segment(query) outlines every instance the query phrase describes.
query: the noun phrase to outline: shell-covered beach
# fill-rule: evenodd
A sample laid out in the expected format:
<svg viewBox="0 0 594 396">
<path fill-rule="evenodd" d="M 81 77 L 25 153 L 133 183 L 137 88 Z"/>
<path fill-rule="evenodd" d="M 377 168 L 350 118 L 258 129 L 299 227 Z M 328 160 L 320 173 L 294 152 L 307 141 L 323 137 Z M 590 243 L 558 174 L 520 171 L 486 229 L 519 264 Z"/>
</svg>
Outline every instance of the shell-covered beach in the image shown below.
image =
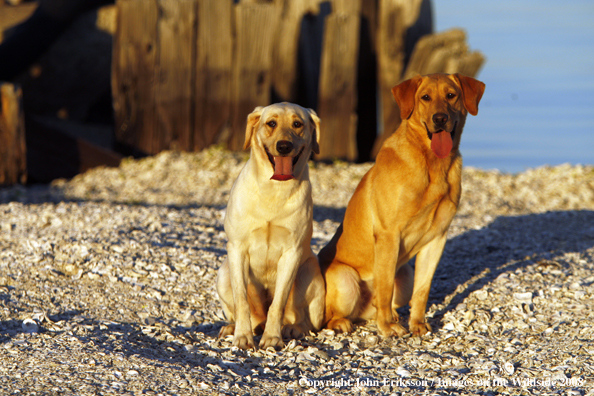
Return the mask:
<svg viewBox="0 0 594 396">
<path fill-rule="evenodd" d="M 211 149 L 195 154 L 168 152 L 140 160 L 125 160 L 119 168 L 98 168 L 69 180 L 56 180 L 50 185 L 3 188 L 0 193 L 0 394 L 128 394 L 132 395 L 239 394 L 372 394 L 581 395 L 594 394 L 594 313 L 594 166 L 537 167 L 515 175 L 464 167 L 461 205 L 449 231 L 449 240 L 435 276 L 428 304 L 428 319 L 434 331 L 424 337 L 380 338 L 373 322 L 359 324 L 353 334 L 344 335 L 325 330 L 288 343 L 283 350 L 242 351 L 231 347 L 231 340 L 215 337 L 224 321 L 215 288 L 216 271 L 226 256 L 226 238 L 222 224 L 230 189 L 248 155 Z M 371 164 L 311 163 L 310 167 L 314 204 L 314 233 L 312 242 L 315 253 L 329 240 L 340 223 L 351 194 Z M 402 309 L 401 316 L 407 321 L 409 311 Z"/>
</svg>

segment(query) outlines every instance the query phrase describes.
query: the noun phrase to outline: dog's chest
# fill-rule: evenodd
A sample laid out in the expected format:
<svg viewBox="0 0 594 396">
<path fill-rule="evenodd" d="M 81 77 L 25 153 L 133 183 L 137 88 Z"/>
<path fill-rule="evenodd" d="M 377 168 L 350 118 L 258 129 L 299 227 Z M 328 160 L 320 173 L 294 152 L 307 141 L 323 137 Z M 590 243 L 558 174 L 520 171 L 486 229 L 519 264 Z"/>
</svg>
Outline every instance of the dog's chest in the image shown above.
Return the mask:
<svg viewBox="0 0 594 396">
<path fill-rule="evenodd" d="M 279 261 L 281 257 L 290 247 L 295 245 L 294 240 L 291 244 L 292 234 L 286 227 L 267 223 L 260 227 L 255 229 L 250 233 L 249 254 L 250 266 L 255 277 L 264 282 L 269 278 L 273 283 L 275 278 Z"/>
<path fill-rule="evenodd" d="M 435 238 L 444 234 L 447 230 L 451 221 L 455 214 L 459 200 L 459 193 L 460 189 L 459 185 L 447 183 L 445 180 L 441 179 L 437 182 L 431 183 L 424 193 L 418 197 L 419 204 L 415 214 L 407 224 L 402 233 L 402 243 L 401 248 L 403 254 L 414 255 L 423 246 Z"/>
</svg>

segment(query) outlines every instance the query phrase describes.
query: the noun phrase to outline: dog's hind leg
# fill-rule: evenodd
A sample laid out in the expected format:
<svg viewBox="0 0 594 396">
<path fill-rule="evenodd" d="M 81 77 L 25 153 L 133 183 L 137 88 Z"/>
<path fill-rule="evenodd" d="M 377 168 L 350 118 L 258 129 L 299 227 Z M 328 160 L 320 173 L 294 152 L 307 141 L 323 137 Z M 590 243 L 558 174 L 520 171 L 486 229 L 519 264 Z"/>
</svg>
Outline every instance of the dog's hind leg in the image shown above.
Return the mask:
<svg viewBox="0 0 594 396">
<path fill-rule="evenodd" d="M 311 269 L 307 272 L 312 279 L 306 292 L 306 299 L 308 302 L 308 317 L 312 326 L 312 330 L 317 331 L 321 329 L 323 324 L 325 305 L 326 290 L 324 278 L 323 278 L 317 258 L 314 257 L 310 263 Z"/>
<path fill-rule="evenodd" d="M 349 318 L 355 317 L 360 309 L 361 301 L 361 288 L 360 284 L 361 280 L 357 271 L 353 268 L 347 265 L 333 262 L 328 268 L 325 274 L 326 284 L 326 298 L 325 317 L 326 327 L 339 332 L 352 332 L 352 322 Z"/>
</svg>

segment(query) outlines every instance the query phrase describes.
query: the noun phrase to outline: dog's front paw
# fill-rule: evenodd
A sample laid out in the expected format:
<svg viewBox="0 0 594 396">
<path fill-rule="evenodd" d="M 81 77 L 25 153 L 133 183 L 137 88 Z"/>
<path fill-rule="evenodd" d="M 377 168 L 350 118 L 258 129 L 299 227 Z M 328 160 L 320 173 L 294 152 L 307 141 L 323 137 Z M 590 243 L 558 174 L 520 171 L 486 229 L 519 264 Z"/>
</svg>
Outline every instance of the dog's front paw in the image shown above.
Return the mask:
<svg viewBox="0 0 594 396">
<path fill-rule="evenodd" d="M 248 349 L 254 349 L 254 343 L 253 338 L 251 335 L 245 336 L 235 335 L 232 345 L 241 349 L 247 350 Z"/>
<path fill-rule="evenodd" d="M 353 328 L 352 322 L 348 319 L 344 318 L 340 318 L 338 319 L 334 319 L 330 320 L 326 326 L 326 328 L 333 330 L 339 333 L 348 333 L 352 332 Z"/>
<path fill-rule="evenodd" d="M 300 326 L 293 324 L 287 324 L 289 325 L 285 325 L 282 329 L 282 337 L 286 339 L 297 339 L 303 337 L 305 332 L 302 330 Z"/>
<path fill-rule="evenodd" d="M 222 338 L 225 337 L 229 335 L 233 335 L 235 330 L 235 323 L 232 323 L 228 325 L 222 327 L 218 335 L 218 338 Z"/>
<path fill-rule="evenodd" d="M 396 322 L 388 322 L 382 324 L 378 322 L 378 328 L 380 332 L 383 337 L 389 337 L 394 336 L 401 337 L 407 334 L 408 332 L 400 323 Z"/>
<path fill-rule="evenodd" d="M 431 326 L 426 322 L 414 321 L 410 320 L 409 325 L 411 331 L 414 336 L 422 336 L 429 332 L 433 331 L 432 330 Z"/>
<path fill-rule="evenodd" d="M 284 342 L 283 342 L 281 337 L 277 336 L 272 336 L 264 334 L 259 344 L 260 348 L 265 349 L 269 348 L 267 347 L 272 347 L 278 350 L 284 347 Z"/>
</svg>

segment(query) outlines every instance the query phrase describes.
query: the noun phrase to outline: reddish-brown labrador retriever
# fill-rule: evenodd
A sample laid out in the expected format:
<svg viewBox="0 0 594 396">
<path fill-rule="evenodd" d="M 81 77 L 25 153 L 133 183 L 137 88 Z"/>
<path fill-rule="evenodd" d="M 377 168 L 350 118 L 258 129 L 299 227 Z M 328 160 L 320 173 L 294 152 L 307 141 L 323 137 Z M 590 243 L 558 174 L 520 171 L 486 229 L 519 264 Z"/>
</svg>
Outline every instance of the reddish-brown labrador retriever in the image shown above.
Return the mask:
<svg viewBox="0 0 594 396">
<path fill-rule="evenodd" d="M 403 335 L 408 331 L 400 324 L 396 309 L 410 302 L 409 330 L 415 335 L 422 335 L 432 329 L 425 319 L 425 311 L 433 276 L 445 246 L 447 231 L 460 201 L 462 160 L 458 148 L 467 113 L 476 115 L 485 86 L 482 82 L 462 75 L 432 74 L 425 76 L 417 76 L 394 87 L 392 92 L 401 112 L 402 123 L 393 135 L 387 139 L 378 154 L 375 164 L 362 179 L 348 205 L 344 220 L 331 241 L 319 254 L 320 264 L 325 277 L 327 289 L 325 315 L 326 327 L 340 331 L 351 332 L 353 320 L 375 318 L 382 336 Z M 414 274 L 407 262 L 416 255 Z"/>
</svg>

